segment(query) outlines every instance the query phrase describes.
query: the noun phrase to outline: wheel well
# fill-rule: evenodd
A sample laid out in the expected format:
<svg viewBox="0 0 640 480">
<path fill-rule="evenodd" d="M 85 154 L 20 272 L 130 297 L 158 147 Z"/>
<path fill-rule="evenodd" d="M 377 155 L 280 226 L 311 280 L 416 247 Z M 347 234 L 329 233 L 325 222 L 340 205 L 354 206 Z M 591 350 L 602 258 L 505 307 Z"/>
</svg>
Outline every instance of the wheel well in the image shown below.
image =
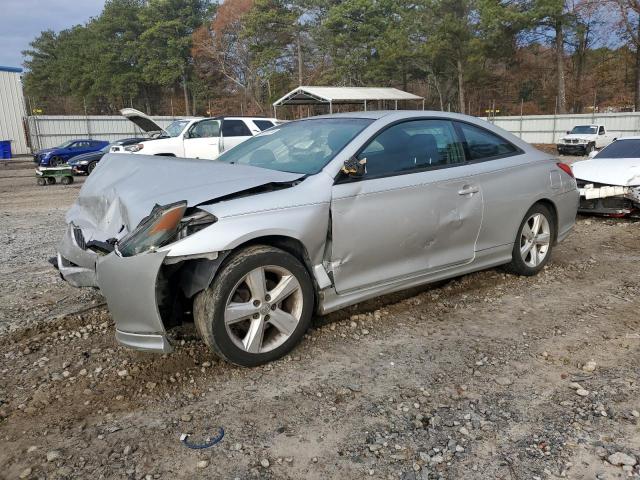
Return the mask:
<svg viewBox="0 0 640 480">
<path fill-rule="evenodd" d="M 543 205 L 550 210 L 553 216 L 554 229 L 553 242 L 554 246 L 557 242 L 558 226 L 558 214 L 557 209 L 555 205 L 551 200 L 547 199 L 541 199 L 534 204 L 539 204 Z"/>
<path fill-rule="evenodd" d="M 314 287 L 314 296 L 317 308 L 318 295 L 320 290 L 313 272 L 313 266 L 308 253 L 302 242 L 294 238 L 285 236 L 275 235 L 265 236 L 252 239 L 234 248 L 232 252 L 240 250 L 253 245 L 268 245 L 282 250 L 292 255 L 301 262 L 307 271 L 310 277 Z"/>
</svg>

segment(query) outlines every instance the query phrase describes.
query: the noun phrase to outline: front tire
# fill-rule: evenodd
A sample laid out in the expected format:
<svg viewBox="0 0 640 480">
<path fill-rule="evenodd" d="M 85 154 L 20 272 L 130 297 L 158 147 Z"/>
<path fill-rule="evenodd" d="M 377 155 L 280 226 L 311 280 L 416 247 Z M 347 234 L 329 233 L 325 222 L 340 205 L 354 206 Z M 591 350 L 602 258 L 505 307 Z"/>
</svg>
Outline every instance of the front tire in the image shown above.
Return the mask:
<svg viewBox="0 0 640 480">
<path fill-rule="evenodd" d="M 193 310 L 196 328 L 204 341 L 218 356 L 234 364 L 247 367 L 255 366 L 272 361 L 285 355 L 299 342 L 309 326 L 314 308 L 314 291 L 310 276 L 302 263 L 292 255 L 282 250 L 270 246 L 256 245 L 239 251 L 226 260 L 210 286 L 195 297 Z"/>
<path fill-rule="evenodd" d="M 88 165 L 87 170 L 87 174 L 90 175 L 96 167 L 98 162 L 97 161 L 93 161 Z"/>
<path fill-rule="evenodd" d="M 505 268 L 512 273 L 524 276 L 532 276 L 537 274 L 548 262 L 551 256 L 555 234 L 555 224 L 553 215 L 547 207 L 541 204 L 534 204 L 526 214 L 518 230 L 512 253 L 512 260 Z"/>
</svg>

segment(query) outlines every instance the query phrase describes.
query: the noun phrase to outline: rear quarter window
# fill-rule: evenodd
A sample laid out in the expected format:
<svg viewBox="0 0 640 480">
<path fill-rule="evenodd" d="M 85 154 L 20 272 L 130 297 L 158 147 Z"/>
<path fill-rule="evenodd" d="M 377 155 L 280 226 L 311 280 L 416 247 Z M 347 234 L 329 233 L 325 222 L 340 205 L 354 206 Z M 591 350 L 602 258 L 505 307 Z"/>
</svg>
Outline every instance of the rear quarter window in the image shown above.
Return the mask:
<svg viewBox="0 0 640 480">
<path fill-rule="evenodd" d="M 484 160 L 499 157 L 504 157 L 519 154 L 520 150 L 508 141 L 498 135 L 476 126 L 463 123 L 458 123 L 462 135 L 465 148 L 470 161 Z"/>
<path fill-rule="evenodd" d="M 265 120 L 253 120 L 254 124 L 262 131 L 266 130 L 274 126 L 274 125 L 271 121 Z"/>
<path fill-rule="evenodd" d="M 251 132 L 245 122 L 241 120 L 224 120 L 222 126 L 222 133 L 224 137 L 250 136 L 252 136 Z"/>
</svg>

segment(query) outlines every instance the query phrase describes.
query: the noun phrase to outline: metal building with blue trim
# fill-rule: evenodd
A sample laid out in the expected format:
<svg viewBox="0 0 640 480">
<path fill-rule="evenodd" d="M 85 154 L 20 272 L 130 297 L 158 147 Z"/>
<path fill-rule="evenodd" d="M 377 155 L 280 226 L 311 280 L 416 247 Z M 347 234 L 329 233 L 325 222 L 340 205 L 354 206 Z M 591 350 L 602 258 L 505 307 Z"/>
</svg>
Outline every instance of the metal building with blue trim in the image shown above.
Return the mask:
<svg viewBox="0 0 640 480">
<path fill-rule="evenodd" d="M 11 148 L 13 155 L 29 154 L 30 150 L 27 144 L 24 126 L 24 122 L 27 116 L 21 79 L 21 74 L 23 70 L 21 68 L 4 66 L 0 66 L 0 141 L 7 140 L 11 140 Z"/>
</svg>

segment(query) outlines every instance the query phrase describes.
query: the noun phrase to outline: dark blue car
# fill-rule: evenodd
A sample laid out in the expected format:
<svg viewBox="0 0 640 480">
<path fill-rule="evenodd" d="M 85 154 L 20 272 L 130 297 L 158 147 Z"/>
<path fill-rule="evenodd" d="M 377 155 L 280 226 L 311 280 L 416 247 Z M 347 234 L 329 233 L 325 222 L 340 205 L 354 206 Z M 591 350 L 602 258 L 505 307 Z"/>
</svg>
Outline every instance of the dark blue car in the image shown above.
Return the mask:
<svg viewBox="0 0 640 480">
<path fill-rule="evenodd" d="M 44 149 L 39 151 L 34 154 L 34 162 L 41 166 L 46 166 L 55 167 L 66 163 L 69 159 L 81 154 L 98 151 L 108 145 L 110 142 L 87 139 L 78 139 L 65 142 L 54 148 Z"/>
<path fill-rule="evenodd" d="M 112 147 L 123 147 L 136 144 L 149 139 L 147 138 L 127 138 L 118 140 L 104 147 L 99 151 L 82 154 L 71 159 L 67 164 L 72 167 L 73 173 L 78 175 L 85 174 L 90 174 L 103 156 L 111 151 L 122 151 L 122 148 L 116 150 Z"/>
</svg>

